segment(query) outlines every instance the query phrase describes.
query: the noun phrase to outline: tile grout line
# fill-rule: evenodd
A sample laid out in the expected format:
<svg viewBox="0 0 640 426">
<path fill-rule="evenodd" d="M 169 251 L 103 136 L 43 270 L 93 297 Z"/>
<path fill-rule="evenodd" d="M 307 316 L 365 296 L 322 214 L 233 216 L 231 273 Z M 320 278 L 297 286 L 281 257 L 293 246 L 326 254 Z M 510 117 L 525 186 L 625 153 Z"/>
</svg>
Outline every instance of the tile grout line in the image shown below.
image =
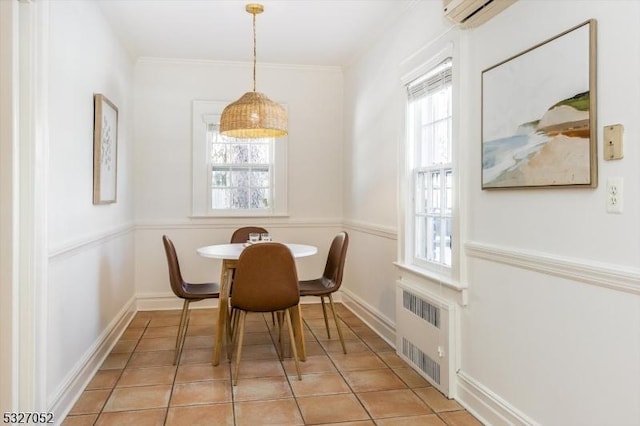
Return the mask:
<svg viewBox="0 0 640 426">
<path fill-rule="evenodd" d="M 342 324 L 340 325 L 349 332 L 351 337 L 355 336 L 355 338 L 345 339 L 345 345 L 350 341 L 361 343 L 366 350 L 362 353 L 376 354 L 375 358 L 381 362 L 385 370 L 391 370 L 393 376 L 401 382 L 405 389 L 411 390 L 411 394 L 417 398 L 425 406 L 429 408 L 435 417 L 446 425 L 450 425 L 453 420 L 447 420 L 449 413 L 466 412 L 463 407 L 452 409 L 444 409 L 437 411 L 424 399 L 418 394 L 417 389 L 430 388 L 437 390 L 427 381 L 425 382 L 426 386 L 420 386 L 409 373 L 405 380 L 398 371 L 402 368 L 411 368 L 411 365 L 397 365 L 393 361 L 392 357 L 388 356 L 382 357 L 382 353 L 396 354 L 391 346 L 388 351 L 386 347 L 377 349 L 375 346 L 379 346 L 376 341 L 367 342 L 369 335 L 356 332 L 354 326 L 359 324 L 349 324 L 350 318 L 345 319 L 342 315 L 337 313 L 338 319 Z M 303 316 L 303 331 L 310 333 L 311 339 L 305 340 L 315 346 L 319 346 L 320 350 L 317 354 L 327 358 L 326 359 L 334 369 L 337 375 L 344 383 L 349 392 L 344 392 L 344 395 L 350 395 L 355 397 L 363 411 L 369 417 L 358 421 L 370 421 L 374 424 L 378 424 L 377 420 L 398 418 L 407 416 L 395 415 L 391 417 L 382 417 L 376 420 L 366 407 L 363 401 L 347 379 L 346 374 L 352 370 L 341 370 L 333 357 L 342 353 L 342 350 L 328 351 L 333 348 L 332 342 L 339 342 L 339 338 L 327 338 L 327 340 L 319 340 L 326 332 L 326 327 L 315 326 L 315 321 L 313 329 L 308 321 L 314 320 L 321 320 L 323 317 L 316 318 L 317 312 L 311 311 L 308 313 L 311 317 Z M 154 318 L 159 319 L 153 313 L 148 316 L 143 327 L 133 327 L 132 329 L 142 329 L 142 332 L 135 338 L 133 348 L 123 356 L 124 362 L 111 386 L 107 387 L 108 394 L 96 414 L 95 420 L 89 420 L 94 425 L 98 424 L 109 413 L 142 412 L 151 410 L 151 408 L 139 408 L 106 412 L 105 409 L 108 403 L 114 396 L 119 383 L 123 379 L 125 370 L 129 369 L 132 370 L 160 367 L 162 365 L 132 365 L 133 359 L 136 354 L 140 355 L 146 352 L 157 352 L 155 351 L 149 351 L 137 352 L 142 346 L 142 340 L 147 332 L 155 327 L 151 327 Z M 287 352 L 286 348 L 283 348 L 283 354 L 278 353 L 280 346 L 277 340 L 277 326 L 271 327 L 271 323 L 265 314 L 261 312 L 259 320 L 255 324 L 266 326 L 266 330 L 269 334 L 269 343 L 274 347 L 278 362 L 285 376 L 289 391 L 304 425 L 310 424 L 305 418 L 300 402 L 300 398 L 310 397 L 315 395 L 305 395 L 300 396 L 296 395 L 292 380 L 296 379 L 297 372 L 290 378 L 285 363 L 289 364 L 289 359 L 285 356 Z M 169 396 L 165 407 L 157 407 L 157 409 L 162 410 L 164 415 L 162 423 L 165 426 L 170 425 L 168 415 L 170 411 L 172 399 L 175 395 L 177 383 L 177 375 L 181 368 L 189 364 L 183 364 L 184 352 L 176 364 L 174 369 L 169 391 Z M 230 365 L 221 365 L 215 368 L 227 368 L 229 373 L 229 379 L 231 410 L 233 424 L 238 425 L 239 420 L 236 408 L 236 404 L 243 402 L 236 399 L 234 390 L 232 373 L 233 369 L 233 356 L 231 362 L 226 362 Z M 160 317 L 158 327 L 163 327 L 163 321 L 171 322 L 171 319 L 166 317 Z M 319 371 L 311 372 L 305 375 L 318 375 L 329 374 L 329 372 Z M 193 324 L 189 321 L 188 327 L 185 332 L 188 336 L 188 331 L 193 329 L 191 326 L 201 325 L 199 319 L 198 324 Z M 191 349 L 197 349 L 208 350 L 207 346 L 199 347 L 202 345 L 198 341 L 196 347 Z M 342 392 L 334 393 L 320 394 L 315 396 L 325 396 L 342 394 Z M 262 357 L 269 355 L 261 350 L 256 353 Z M 200 354 L 194 359 L 197 364 L 203 363 L 200 359 Z M 213 403 L 203 403 L 194 405 L 209 405 L 222 404 L 219 402 Z M 376 389 L 359 392 L 363 394 L 370 392 L 376 392 Z M 130 340 L 122 340 L 122 335 L 116 344 L 123 342 L 127 342 Z M 152 382 L 140 385 L 141 386 L 154 386 Z M 378 370 L 375 368 L 368 368 L 361 371 Z M 133 383 L 131 386 L 125 386 L 120 388 L 137 387 Z M 261 345 L 264 343 L 256 341 L 253 345 Z M 273 400 L 287 399 L 285 398 L 275 397 Z M 99 367 L 98 372 L 112 370 L 110 369 L 101 370 Z M 408 417 L 419 416 L 416 414 L 409 414 Z M 160 336 L 156 338 L 164 338 L 172 336 Z M 257 399 L 254 401 L 265 401 L 265 399 Z M 161 346 L 157 351 L 164 351 Z M 288 339 L 288 334 L 285 334 L 284 338 Z M 172 362 L 165 366 L 173 366 Z M 192 337 L 201 335 L 195 333 Z M 216 380 L 214 375 L 214 378 L 205 381 Z M 83 414 L 77 414 L 76 416 L 83 416 Z M 301 371 L 301 376 L 306 374 Z M 193 312 L 189 312 L 190 318 Z M 423 379 L 425 378 L 416 372 Z M 129 324 L 127 329 L 131 329 Z M 361 331 L 366 333 L 366 329 Z M 289 347 L 289 352 L 291 355 L 291 350 Z M 301 363 L 301 368 L 305 365 Z M 411 385 L 413 382 L 416 386 Z M 155 337 L 147 337 L 151 339 Z M 288 346 L 293 342 L 289 342 Z M 206 379 L 196 380 L 201 381 Z M 385 389 L 377 391 L 384 391 Z"/>
<path fill-rule="evenodd" d="M 351 385 L 344 375 L 342 370 L 339 369 L 334 360 L 330 355 L 325 346 L 321 345 L 317 336 L 310 327 L 308 327 L 310 331 L 314 334 L 314 336 L 333 365 L 338 373 L 350 390 L 352 395 L 354 396 L 364 411 L 368 416 L 371 421 L 375 423 L 372 415 L 367 409 L 361 399 L 360 399 Z M 362 343 L 370 350 L 371 349 L 367 344 L 345 321 L 342 321 L 344 325 L 346 325 L 351 332 L 355 334 Z M 340 321 L 343 317 L 336 312 L 336 315 Z M 345 347 L 346 349 L 346 342 Z"/>
<path fill-rule="evenodd" d="M 132 351 L 129 354 L 125 363 L 113 385 L 110 390 L 109 394 L 105 400 L 94 422 L 94 425 L 97 424 L 101 417 L 108 402 L 114 393 L 116 389 L 118 383 L 122 377 L 126 368 L 130 361 L 143 336 L 151 321 L 150 318 L 146 324 L 143 328 L 143 332 L 138 337 Z M 121 336 L 116 344 L 123 341 Z M 129 327 L 131 323 L 131 321 L 125 330 L 125 333 Z M 111 355 L 112 353 L 108 354 Z"/>
</svg>

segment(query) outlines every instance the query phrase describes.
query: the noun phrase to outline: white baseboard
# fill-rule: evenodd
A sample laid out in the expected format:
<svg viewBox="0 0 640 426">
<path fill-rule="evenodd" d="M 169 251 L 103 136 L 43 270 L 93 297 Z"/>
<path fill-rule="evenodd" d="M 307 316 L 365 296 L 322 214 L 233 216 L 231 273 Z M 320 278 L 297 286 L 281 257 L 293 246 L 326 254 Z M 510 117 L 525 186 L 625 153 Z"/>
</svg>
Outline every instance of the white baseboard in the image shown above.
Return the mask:
<svg viewBox="0 0 640 426">
<path fill-rule="evenodd" d="M 145 293 L 141 294 L 138 294 L 136 304 L 137 311 L 175 310 L 182 309 L 183 304 L 183 300 L 178 298 L 172 293 Z M 209 299 L 190 304 L 190 309 L 199 309 L 218 308 L 218 299 Z M 308 304 L 319 303 L 319 298 L 315 297 L 303 297 L 300 302 L 302 304 Z M 334 301 L 338 302 L 341 300 L 339 294 L 334 297 Z"/>
<path fill-rule="evenodd" d="M 179 298 L 172 293 L 167 292 L 165 293 L 141 293 L 137 295 L 136 307 L 138 311 L 172 310 L 182 309 L 183 303 L 183 299 Z M 218 299 L 207 299 L 190 304 L 190 309 L 195 309 L 218 308 Z"/>
<path fill-rule="evenodd" d="M 504 425 L 515 426 L 539 426 L 539 423 L 530 418 L 479 382 L 462 371 L 458 371 L 457 376 L 457 400 L 462 405 L 477 418 L 487 425 L 498 426 Z"/>
<path fill-rule="evenodd" d="M 148 293 L 135 295 L 120 311 L 94 344 L 76 364 L 51 400 L 49 411 L 56 413 L 56 419 L 64 419 L 112 349 L 128 325 L 136 311 L 165 310 L 180 309 L 183 301 L 171 293 Z M 531 419 L 473 378 L 459 370 L 456 377 L 456 400 L 470 412 L 485 424 L 498 426 L 503 425 L 536 426 L 540 424 Z M 395 328 L 390 321 L 357 296 L 346 289 L 342 289 L 335 298 L 362 320 L 375 332 L 393 347 L 395 347 Z M 211 299 L 201 301 L 193 305 L 193 309 L 200 309 L 217 307 L 218 299 Z M 318 298 L 305 298 L 300 303 L 319 303 Z"/>
<path fill-rule="evenodd" d="M 56 424 L 64 419 L 113 348 L 135 314 L 135 303 L 136 299 L 134 295 L 124 306 L 105 329 L 96 341 L 85 353 L 58 388 L 53 397 L 49 399 L 49 406 L 48 411 L 55 413 L 56 419 Z"/>
<path fill-rule="evenodd" d="M 495 426 L 507 425 L 512 426 L 540 426 L 537 422 L 530 418 L 476 380 L 459 370 L 455 378 L 456 396 L 457 401 L 484 424 Z M 378 334 L 382 338 L 395 348 L 395 326 L 372 307 L 350 291 L 343 288 L 339 293 L 343 304 Z"/>
<path fill-rule="evenodd" d="M 351 292 L 343 287 L 340 291 L 341 300 L 343 304 L 364 322 L 383 339 L 393 347 L 396 347 L 395 341 L 396 337 L 395 327 L 392 322 L 379 313 L 371 306 Z"/>
<path fill-rule="evenodd" d="M 183 301 L 171 293 L 145 293 L 136 295 L 128 301 L 93 345 L 77 363 L 75 368 L 71 371 L 50 400 L 49 411 L 56 413 L 56 419 L 61 420 L 65 418 L 90 381 L 94 376 L 130 322 L 137 311 L 168 310 L 177 310 L 182 308 Z M 395 348 L 395 330 L 389 321 L 356 296 L 344 290 L 335 295 L 334 301 L 342 303 L 386 341 Z M 192 304 L 191 309 L 214 308 L 218 306 L 218 299 L 208 299 Z M 301 299 L 302 304 L 319 303 L 319 299 L 315 297 Z"/>
</svg>

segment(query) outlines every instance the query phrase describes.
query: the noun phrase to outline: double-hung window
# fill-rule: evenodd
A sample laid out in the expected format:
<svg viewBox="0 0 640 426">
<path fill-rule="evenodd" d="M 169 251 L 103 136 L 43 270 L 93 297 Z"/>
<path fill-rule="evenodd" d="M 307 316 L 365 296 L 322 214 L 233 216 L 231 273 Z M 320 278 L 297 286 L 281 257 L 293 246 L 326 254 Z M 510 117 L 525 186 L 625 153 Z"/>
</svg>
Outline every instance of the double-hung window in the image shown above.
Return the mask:
<svg viewBox="0 0 640 426">
<path fill-rule="evenodd" d="M 270 216 L 286 214 L 286 138 L 270 138 L 248 139 L 223 136 L 219 131 L 220 114 L 226 103 L 202 101 L 194 101 L 193 122 L 193 216 Z"/>
<path fill-rule="evenodd" d="M 454 188 L 452 150 L 453 141 L 452 136 L 452 58 L 448 58 L 407 85 L 407 129 L 409 156 L 409 164 L 412 184 L 410 205 L 413 207 L 407 217 L 409 224 L 407 236 L 408 250 L 413 264 L 440 272 L 451 270 L 452 262 L 453 194 Z"/>
<path fill-rule="evenodd" d="M 250 211 L 269 210 L 273 202 L 271 195 L 272 191 L 272 168 L 271 154 L 273 150 L 274 138 L 248 139 L 241 139 L 226 137 L 219 134 L 219 123 L 210 123 L 208 127 L 207 138 L 211 146 L 210 152 L 211 158 L 211 210 L 245 210 Z"/>
</svg>

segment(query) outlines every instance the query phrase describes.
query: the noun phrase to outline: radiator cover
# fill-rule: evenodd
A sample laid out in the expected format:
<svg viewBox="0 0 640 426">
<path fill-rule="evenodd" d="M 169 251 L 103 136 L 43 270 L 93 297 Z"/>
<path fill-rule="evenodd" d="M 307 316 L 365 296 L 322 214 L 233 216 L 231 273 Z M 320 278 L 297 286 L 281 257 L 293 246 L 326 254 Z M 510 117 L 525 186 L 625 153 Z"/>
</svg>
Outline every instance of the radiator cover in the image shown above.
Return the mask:
<svg viewBox="0 0 640 426">
<path fill-rule="evenodd" d="M 413 367 L 417 372 L 448 397 L 453 398 L 455 374 L 455 312 L 456 304 L 446 300 L 421 286 L 403 281 L 398 281 L 396 287 L 396 346 L 398 355 Z"/>
</svg>

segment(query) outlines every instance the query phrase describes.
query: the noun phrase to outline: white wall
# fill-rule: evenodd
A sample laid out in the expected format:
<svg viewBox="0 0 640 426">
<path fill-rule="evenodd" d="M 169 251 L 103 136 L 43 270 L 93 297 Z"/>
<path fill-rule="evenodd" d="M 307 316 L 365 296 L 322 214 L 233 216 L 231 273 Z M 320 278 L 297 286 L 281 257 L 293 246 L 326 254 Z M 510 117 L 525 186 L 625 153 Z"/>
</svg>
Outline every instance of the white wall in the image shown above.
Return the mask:
<svg viewBox="0 0 640 426">
<path fill-rule="evenodd" d="M 299 261 L 300 275 L 313 277 L 321 273 L 330 241 L 341 227 L 342 209 L 342 73 L 339 68 L 257 65 L 257 90 L 265 93 L 273 100 L 287 105 L 289 114 L 288 167 L 288 217 L 280 218 L 235 219 L 229 218 L 207 219 L 191 217 L 192 100 L 234 101 L 251 88 L 251 64 L 193 61 L 173 61 L 142 58 L 136 65 L 135 73 L 136 195 L 136 285 L 143 309 L 152 307 L 144 300 L 167 297 L 167 301 L 176 302 L 170 290 L 165 257 L 161 242 L 161 234 L 167 234 L 174 240 L 186 279 L 193 281 L 218 280 L 220 262 L 198 257 L 194 249 L 203 245 L 228 242 L 232 232 L 238 226 L 253 224 L 267 227 L 276 240 L 314 244 L 320 248 L 319 255 Z"/>
<path fill-rule="evenodd" d="M 404 95 L 400 81 L 400 64 L 406 59 L 450 27 L 442 18 L 439 2 L 416 2 L 411 9 L 352 64 L 345 71 L 345 173 L 344 188 L 345 222 L 352 235 L 351 243 L 353 256 L 346 266 L 344 282 L 345 291 L 357 304 L 369 311 L 382 326 L 393 329 L 395 322 L 395 284 L 398 274 L 392 263 L 397 259 L 399 145 L 402 141 L 404 126 Z"/>
<path fill-rule="evenodd" d="M 47 284 L 46 361 L 46 391 L 48 407 L 66 403 L 57 399 L 81 389 L 84 384 L 73 382 L 114 326 L 124 316 L 134 294 L 133 271 L 133 141 L 132 132 L 133 110 L 133 64 L 107 24 L 95 2 L 77 1 L 50 1 L 48 50 L 49 86 L 48 98 L 49 148 L 47 213 L 49 252 Z M 118 142 L 117 204 L 92 205 L 93 159 L 93 93 L 103 93 L 119 108 Z"/>
<path fill-rule="evenodd" d="M 461 116 L 462 242 L 468 248 L 461 273 L 469 287 L 469 305 L 460 309 L 461 345 L 458 395 L 462 403 L 493 424 L 530 423 L 567 425 L 640 424 L 640 341 L 639 163 L 637 122 L 639 93 L 640 5 L 634 1 L 579 1 L 545 2 L 521 0 L 493 20 L 460 36 Z M 400 81 L 400 64 L 415 52 L 437 41 L 451 27 L 441 16 L 440 1 L 418 2 L 342 74 L 333 68 L 258 66 L 258 89 L 289 106 L 289 218 L 246 220 L 190 218 L 191 106 L 192 99 L 234 100 L 250 88 L 250 66 L 236 64 L 142 60 L 133 67 L 92 1 L 51 1 L 50 33 L 48 238 L 49 242 L 47 325 L 47 394 L 50 404 L 71 385 L 70 381 L 128 308 L 128 301 L 137 293 L 150 308 L 154 299 L 171 300 L 160 236 L 165 232 L 174 238 L 188 280 L 208 280 L 219 275 L 219 265 L 195 255 L 196 246 L 227 241 L 234 228 L 251 222 L 266 225 L 278 239 L 316 244 L 320 254 L 300 261 L 301 277 L 316 276 L 323 266 L 330 239 L 345 224 L 352 237 L 345 277 L 345 294 L 385 332 L 392 333 L 395 322 L 394 282 L 401 273 L 392 266 L 397 257 L 398 151 L 402 142 L 404 101 Z M 598 189 L 481 192 L 480 188 L 480 72 L 487 67 L 589 18 L 598 19 L 598 125 L 620 122 L 625 125 L 625 159 L 614 162 L 599 161 L 600 176 Z M 120 108 L 118 203 L 106 206 L 91 205 L 92 157 L 92 93 L 105 93 Z M 608 175 L 625 178 L 625 212 L 621 215 L 605 214 L 603 185 Z"/>
<path fill-rule="evenodd" d="M 640 154 L 634 141 L 640 137 L 638 124 L 640 85 L 637 76 L 640 71 L 640 4 L 632 1 L 550 2 L 519 1 L 491 22 L 469 33 L 469 97 L 474 105 L 479 105 L 481 72 L 488 67 L 590 18 L 597 19 L 598 168 L 598 189 L 535 190 L 531 191 L 481 191 L 476 177 L 480 176 L 480 145 L 475 137 L 470 138 L 466 205 L 472 206 L 466 239 L 480 256 L 469 263 L 469 307 L 462 314 L 462 369 L 471 381 L 475 380 L 539 423 L 553 425 L 630 425 L 640 423 L 640 300 L 638 282 L 640 267 Z M 625 127 L 625 158 L 619 161 L 602 161 L 602 126 L 621 122 Z M 606 214 L 605 201 L 606 178 L 612 176 L 624 177 L 624 214 Z M 544 273 L 545 262 L 532 271 L 510 265 L 505 256 L 519 254 L 526 261 L 550 259 L 559 264 L 558 277 Z M 480 135 L 480 116 L 477 107 L 468 111 L 472 135 Z M 490 261 L 482 257 L 496 247 L 506 255 Z M 631 292 L 621 292 L 599 286 L 628 284 Z M 578 270 L 594 268 L 583 276 Z"/>
<path fill-rule="evenodd" d="M 457 395 L 461 402 L 490 424 L 629 425 L 640 423 L 640 232 L 639 209 L 640 154 L 634 141 L 638 139 L 640 48 L 640 4 L 633 1 L 578 1 L 546 2 L 521 0 L 478 29 L 463 31 L 457 42 L 459 50 L 460 118 L 461 242 L 467 250 L 462 253 L 462 284 L 468 284 L 468 305 L 459 309 L 460 345 Z M 608 163 L 602 160 L 602 141 L 598 141 L 599 188 L 486 191 L 480 190 L 480 71 L 592 17 L 598 20 L 598 135 L 605 124 L 622 123 L 625 127 L 625 159 Z M 348 267 L 345 280 L 349 293 L 391 327 L 395 324 L 394 304 L 386 302 L 401 271 L 394 270 L 395 252 L 389 249 L 396 223 L 401 223 L 396 210 L 398 169 L 393 159 L 402 142 L 404 102 L 400 85 L 401 63 L 421 49 L 434 49 L 451 35 L 436 2 L 419 2 L 357 61 L 345 70 L 345 220 L 355 231 L 352 245 L 363 249 Z M 625 210 L 621 216 L 605 213 L 605 183 L 608 176 L 622 176 L 625 181 Z M 435 291 L 437 286 L 425 280 L 421 285 Z M 377 254 L 375 263 L 364 260 Z M 382 229 L 388 233 L 377 236 L 375 231 Z"/>
</svg>

